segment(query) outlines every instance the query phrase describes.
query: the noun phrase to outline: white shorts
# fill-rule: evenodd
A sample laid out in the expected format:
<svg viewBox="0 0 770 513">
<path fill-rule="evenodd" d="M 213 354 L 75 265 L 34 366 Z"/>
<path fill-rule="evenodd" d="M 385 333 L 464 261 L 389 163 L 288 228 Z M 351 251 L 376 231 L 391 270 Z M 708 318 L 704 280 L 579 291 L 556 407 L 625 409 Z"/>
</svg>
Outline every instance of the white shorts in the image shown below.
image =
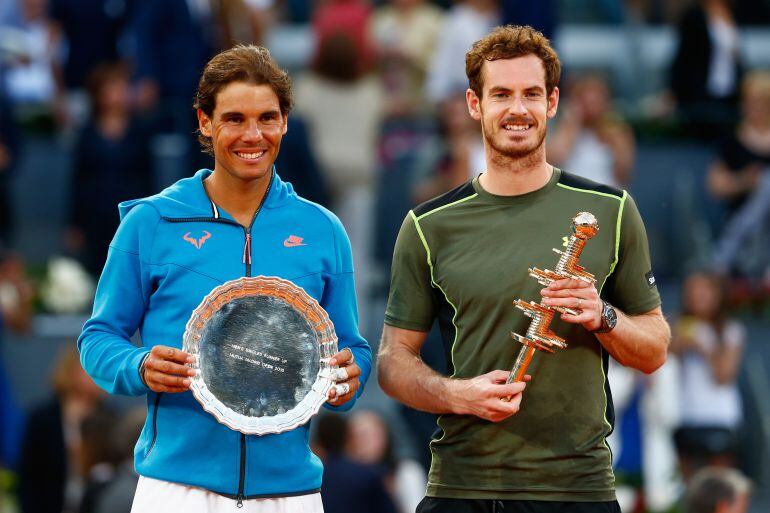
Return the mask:
<svg viewBox="0 0 770 513">
<path fill-rule="evenodd" d="M 131 513 L 191 513 L 218 513 L 222 512 L 245 513 L 323 513 L 323 507 L 320 493 L 289 497 L 254 499 L 243 500 L 243 508 L 238 508 L 235 500 L 203 489 L 140 476 L 138 482 Z"/>
</svg>

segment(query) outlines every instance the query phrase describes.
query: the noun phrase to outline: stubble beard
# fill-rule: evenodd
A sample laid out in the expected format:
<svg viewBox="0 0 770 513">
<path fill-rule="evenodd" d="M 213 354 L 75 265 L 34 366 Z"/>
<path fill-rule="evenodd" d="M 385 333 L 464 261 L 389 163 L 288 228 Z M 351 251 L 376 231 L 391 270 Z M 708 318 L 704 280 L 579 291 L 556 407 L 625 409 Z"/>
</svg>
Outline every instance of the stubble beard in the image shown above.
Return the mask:
<svg viewBox="0 0 770 513">
<path fill-rule="evenodd" d="M 486 146 L 492 150 L 492 157 L 494 161 L 511 162 L 524 162 L 537 159 L 539 155 L 544 149 L 544 145 L 547 131 L 543 130 L 535 144 L 529 147 L 505 147 L 497 143 L 494 137 L 489 135 L 486 129 L 483 129 L 483 134 Z M 485 125 L 482 122 L 482 127 Z"/>
</svg>

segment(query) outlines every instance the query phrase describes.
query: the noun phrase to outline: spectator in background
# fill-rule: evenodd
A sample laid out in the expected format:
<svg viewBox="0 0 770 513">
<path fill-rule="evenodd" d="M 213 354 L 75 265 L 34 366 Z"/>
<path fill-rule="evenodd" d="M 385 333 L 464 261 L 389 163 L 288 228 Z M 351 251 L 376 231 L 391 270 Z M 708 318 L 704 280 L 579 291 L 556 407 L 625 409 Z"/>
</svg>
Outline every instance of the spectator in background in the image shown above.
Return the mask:
<svg viewBox="0 0 770 513">
<path fill-rule="evenodd" d="M 114 477 L 118 461 L 115 451 L 113 440 L 118 418 L 109 411 L 102 409 L 97 409 L 85 418 L 80 426 L 81 440 L 79 462 L 80 466 L 78 470 L 84 481 L 84 489 L 82 499 L 78 509 L 79 513 L 95 513 L 95 500 L 103 491 L 107 485 Z"/>
<path fill-rule="evenodd" d="M 145 420 L 146 412 L 144 407 L 137 407 L 123 415 L 114 430 L 113 448 L 117 463 L 112 477 L 91 495 L 89 503 L 92 507 L 87 511 L 81 511 L 81 513 L 130 513 L 138 479 L 133 462 L 135 441 L 139 438 Z"/>
<path fill-rule="evenodd" d="M 24 437 L 19 475 L 19 500 L 22 513 L 75 512 L 79 506 L 83 490 L 83 479 L 80 473 L 82 443 L 81 432 L 81 423 L 99 407 L 104 394 L 83 370 L 74 344 L 67 344 L 59 356 L 53 375 L 54 396 L 33 410 L 29 415 Z"/>
<path fill-rule="evenodd" d="M 60 38 L 47 15 L 47 0 L 21 0 L 21 25 L 15 30 L 8 28 L 4 37 L 15 39 L 14 45 L 18 50 L 16 57 L 5 73 L 5 85 L 8 95 L 13 102 L 21 104 L 34 110 L 39 109 L 47 110 L 53 106 L 56 90 L 53 70 L 56 53 L 59 47 Z"/>
<path fill-rule="evenodd" d="M 254 44 L 263 45 L 271 22 L 271 10 L 273 6 L 274 0 L 219 0 L 219 13 L 222 29 L 222 46 L 227 48 L 240 44 Z"/>
<path fill-rule="evenodd" d="M 402 221 L 402 213 L 412 207 L 411 186 L 414 180 L 415 158 L 434 133 L 433 111 L 435 106 L 425 99 L 425 82 L 428 68 L 437 48 L 438 35 L 443 23 L 444 12 L 433 3 L 426 0 L 390 0 L 381 3 L 374 14 L 370 29 L 376 47 L 378 76 L 384 93 L 383 118 L 380 126 L 377 147 L 377 169 L 374 188 L 374 214 L 371 232 L 373 259 L 376 265 L 371 274 L 374 293 L 387 291 L 387 277 L 392 258 L 393 245 Z M 421 177 L 427 174 L 422 170 Z"/>
<path fill-rule="evenodd" d="M 88 91 L 92 106 L 91 118 L 81 132 L 74 154 L 70 227 L 66 237 L 69 248 L 81 256 L 82 263 L 93 274 L 98 274 L 104 265 L 107 249 L 119 223 L 119 217 L 115 205 L 124 200 L 151 195 L 152 189 L 152 170 L 149 146 L 151 134 L 145 124 L 136 117 L 132 109 L 129 76 L 126 66 L 119 63 L 99 65 L 88 81 Z"/>
<path fill-rule="evenodd" d="M 372 37 L 375 42 L 380 74 L 385 89 L 388 95 L 388 114 L 392 116 L 407 117 L 424 112 L 427 106 L 424 96 L 425 76 L 436 47 L 436 43 L 443 19 L 443 11 L 425 0 L 392 0 L 376 10 L 371 25 Z"/>
<path fill-rule="evenodd" d="M 720 228 L 712 259 L 713 265 L 717 272 L 739 279 L 731 284 L 736 295 L 748 298 L 755 294 L 761 299 L 770 283 L 770 240 L 768 236 L 770 219 L 770 71 L 753 71 L 746 76 L 742 84 L 741 120 L 736 129 L 730 132 L 722 142 L 717 159 L 708 171 L 708 187 L 711 194 L 723 202 L 727 215 L 726 223 Z M 766 283 L 758 285 L 762 279 Z"/>
<path fill-rule="evenodd" d="M 465 64 L 462 56 L 469 50 L 472 44 L 490 32 L 492 28 L 499 24 L 500 17 L 498 0 L 460 0 L 448 11 L 439 34 L 435 52 L 429 67 L 426 85 L 426 96 L 432 103 L 439 103 L 445 100 L 459 88 L 465 89 L 467 85 L 467 79 L 465 73 Z"/>
<path fill-rule="evenodd" d="M 372 74 L 363 72 L 365 55 L 361 47 L 356 45 L 355 36 L 347 33 L 342 29 L 327 36 L 318 35 L 319 47 L 313 70 L 299 78 L 296 83 L 296 113 L 307 122 L 311 142 L 330 192 L 332 209 L 339 217 L 350 236 L 358 277 L 356 284 L 359 297 L 368 297 L 371 262 L 371 230 L 373 214 L 374 178 L 377 160 L 376 149 L 383 115 L 385 98 L 380 83 Z"/>
<path fill-rule="evenodd" d="M 358 76 L 364 75 L 370 71 L 374 62 L 374 48 L 369 31 L 369 24 L 371 20 L 372 8 L 366 0 L 326 0 L 319 3 L 312 20 L 312 27 L 317 44 L 315 57 L 317 66 L 322 65 L 317 61 L 328 58 L 328 54 L 322 56 L 324 42 L 331 37 L 342 33 L 350 39 L 351 44 L 356 50 L 357 58 L 353 66 L 350 72 Z"/>
<path fill-rule="evenodd" d="M 723 201 L 729 214 L 736 212 L 746 201 L 759 184 L 761 174 L 770 168 L 770 71 L 754 71 L 747 75 L 742 84 L 741 119 L 737 127 L 726 136 L 722 142 L 717 160 L 710 167 L 708 175 L 708 188 L 713 196 Z"/>
<path fill-rule="evenodd" d="M 605 79 L 597 74 L 586 74 L 575 79 L 568 89 L 568 104 L 562 110 L 554 135 L 549 138 L 547 152 L 554 165 L 594 181 L 623 189 L 630 181 L 635 155 L 635 142 L 633 133 L 630 127 L 613 109 L 610 89 Z"/>
<path fill-rule="evenodd" d="M 737 379 L 745 343 L 745 329 L 742 324 L 726 316 L 722 283 L 717 277 L 703 273 L 694 273 L 686 278 L 683 288 L 682 316 L 675 327 L 670 349 L 680 360 L 681 383 L 680 387 L 681 423 L 674 436 L 680 461 L 680 467 L 685 483 L 700 468 L 707 465 L 732 466 L 734 461 L 737 432 L 743 421 L 742 403 L 737 384 Z"/>
<path fill-rule="evenodd" d="M 536 2 L 523 2 L 503 1 L 501 4 L 502 24 L 525 25 L 529 25 L 543 33 L 548 39 L 553 39 L 557 23 L 557 4 L 556 0 L 541 0 Z M 616 2 L 606 2 L 614 5 Z"/>
<path fill-rule="evenodd" d="M 306 123 L 299 116 L 290 116 L 287 121 L 287 132 L 284 136 L 281 145 L 283 151 L 279 153 L 275 163 L 277 168 L 281 170 L 282 179 L 293 184 L 294 188 L 302 197 L 331 209 L 331 201 L 327 185 L 318 163 L 318 160 L 312 147 Z"/>
<path fill-rule="evenodd" d="M 739 48 L 739 32 L 734 18 L 732 0 L 700 0 L 684 13 L 678 28 L 679 42 L 671 68 L 670 83 L 679 114 L 689 133 L 698 136 L 712 138 L 730 128 L 737 116 L 737 96 L 742 70 Z"/>
<path fill-rule="evenodd" d="M 427 474 L 420 464 L 413 460 L 404 458 L 397 458 L 394 449 L 392 434 L 382 416 L 373 410 L 359 410 L 350 418 L 349 437 L 346 446 L 346 452 L 352 460 L 362 464 L 378 466 L 384 469 L 386 473 L 385 484 L 390 494 L 394 499 L 400 513 L 411 513 L 415 511 L 424 494 L 427 481 Z"/>
<path fill-rule="evenodd" d="M 218 45 L 215 20 L 216 14 L 212 9 L 210 1 L 167 0 L 160 2 L 149 0 L 138 0 L 134 10 L 132 22 L 136 47 L 135 64 L 138 84 L 137 99 L 142 110 L 148 112 L 160 107 L 164 126 L 176 132 L 186 131 L 191 125 L 193 117 L 188 104 L 195 91 L 201 70 Z"/>
<path fill-rule="evenodd" d="M 51 21 L 56 30 L 63 36 L 66 47 L 64 54 L 63 65 L 57 74 L 57 94 L 58 110 L 63 120 L 71 122 L 78 128 L 88 119 L 88 99 L 86 93 L 86 80 L 100 63 L 118 61 L 118 42 L 127 19 L 130 0 L 49 0 Z"/>
<path fill-rule="evenodd" d="M 764 300 L 770 288 L 770 213 L 770 173 L 762 173 L 756 188 L 741 208 L 732 215 L 716 242 L 711 259 L 711 265 L 715 272 L 721 275 L 731 277 L 731 299 L 737 300 L 754 299 Z"/>
<path fill-rule="evenodd" d="M 483 172 L 486 167 L 484 148 L 479 125 L 468 114 L 464 90 L 459 91 L 448 97 L 441 103 L 439 114 L 439 129 L 433 138 L 423 145 L 418 154 L 414 168 L 412 194 L 413 204 L 419 204 L 456 187 Z"/>
<path fill-rule="evenodd" d="M 23 426 L 23 413 L 17 402 L 7 371 L 7 364 L 3 354 L 3 348 L 7 328 L 17 333 L 24 333 L 29 330 L 32 318 L 33 287 L 26 274 L 24 262 L 19 256 L 9 252 L 0 246 L 0 441 L 0 468 L 15 468 L 19 457 Z"/>
<path fill-rule="evenodd" d="M 168 181 L 172 182 L 186 174 L 191 168 L 212 167 L 211 160 L 202 154 L 195 145 L 191 143 L 189 135 L 197 131 L 197 119 L 189 107 L 190 99 L 194 97 L 201 70 L 221 44 L 222 29 L 220 12 L 215 9 L 213 0 L 137 0 L 132 15 L 132 33 L 135 44 L 134 56 L 136 87 L 136 100 L 140 113 L 154 121 L 156 130 L 166 136 L 158 140 L 166 155 L 174 161 L 173 176 L 165 177 L 163 185 Z"/>
<path fill-rule="evenodd" d="M 0 244 L 8 245 L 11 241 L 14 221 L 12 214 L 12 196 L 10 190 L 10 182 L 14 172 L 20 150 L 21 136 L 15 122 L 12 106 L 9 100 L 3 93 L 3 87 L 0 83 Z"/>
<path fill-rule="evenodd" d="M 312 449 L 322 460 L 324 464 L 323 482 L 321 489 L 325 513 L 398 513 L 385 484 L 387 473 L 385 467 L 380 465 L 355 461 L 346 454 L 346 444 L 351 433 L 351 428 L 347 417 L 326 413 L 316 419 L 316 439 Z"/>
<path fill-rule="evenodd" d="M 0 310 L 1 314 L 0 323 L 18 333 L 26 333 L 31 328 L 34 294 L 34 287 L 27 274 L 25 262 L 21 256 L 0 246 Z"/>
<path fill-rule="evenodd" d="M 752 486 L 750 480 L 738 471 L 733 469 L 717 468 L 705 468 L 698 473 L 687 488 L 684 499 L 684 513 L 747 513 L 749 509 Z"/>
</svg>

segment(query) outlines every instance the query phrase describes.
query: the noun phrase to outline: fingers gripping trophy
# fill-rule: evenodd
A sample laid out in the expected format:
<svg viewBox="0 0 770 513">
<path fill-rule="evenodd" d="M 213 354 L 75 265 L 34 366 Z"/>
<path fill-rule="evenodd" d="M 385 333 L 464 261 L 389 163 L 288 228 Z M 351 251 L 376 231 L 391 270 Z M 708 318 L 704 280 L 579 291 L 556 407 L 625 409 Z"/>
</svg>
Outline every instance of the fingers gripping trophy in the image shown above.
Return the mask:
<svg viewBox="0 0 770 513">
<path fill-rule="evenodd" d="M 529 302 L 518 299 L 512 303 L 527 316 L 533 319 L 525 335 L 512 332 L 511 337 L 523 345 L 518 354 L 506 383 L 523 381 L 528 367 L 537 350 L 554 353 L 556 349 L 562 349 L 567 347 L 566 341 L 554 333 L 550 328 L 550 324 L 557 312 L 578 316 L 579 311 L 570 308 L 554 306 L 547 306 L 542 303 Z M 595 236 L 598 231 L 598 223 L 596 217 L 588 212 L 580 212 L 572 219 L 572 233 L 569 237 L 565 251 L 553 248 L 560 256 L 554 271 L 535 268 L 528 268 L 529 275 L 536 279 L 540 284 L 547 287 L 554 281 L 571 278 L 594 284 L 596 278 L 577 263 L 587 241 Z"/>
</svg>

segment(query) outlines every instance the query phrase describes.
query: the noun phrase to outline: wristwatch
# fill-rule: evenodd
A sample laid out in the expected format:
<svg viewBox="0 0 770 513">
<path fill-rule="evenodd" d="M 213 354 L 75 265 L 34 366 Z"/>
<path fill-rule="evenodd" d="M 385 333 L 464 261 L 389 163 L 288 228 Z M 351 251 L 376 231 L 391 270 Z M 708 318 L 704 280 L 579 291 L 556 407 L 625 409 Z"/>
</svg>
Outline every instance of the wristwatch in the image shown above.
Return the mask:
<svg viewBox="0 0 770 513">
<path fill-rule="evenodd" d="M 602 334 L 603 333 L 607 333 L 613 330 L 617 323 L 617 314 L 614 308 L 606 301 L 602 300 L 602 305 L 603 305 L 601 317 L 601 326 L 597 329 L 592 331 L 592 333 Z"/>
</svg>

